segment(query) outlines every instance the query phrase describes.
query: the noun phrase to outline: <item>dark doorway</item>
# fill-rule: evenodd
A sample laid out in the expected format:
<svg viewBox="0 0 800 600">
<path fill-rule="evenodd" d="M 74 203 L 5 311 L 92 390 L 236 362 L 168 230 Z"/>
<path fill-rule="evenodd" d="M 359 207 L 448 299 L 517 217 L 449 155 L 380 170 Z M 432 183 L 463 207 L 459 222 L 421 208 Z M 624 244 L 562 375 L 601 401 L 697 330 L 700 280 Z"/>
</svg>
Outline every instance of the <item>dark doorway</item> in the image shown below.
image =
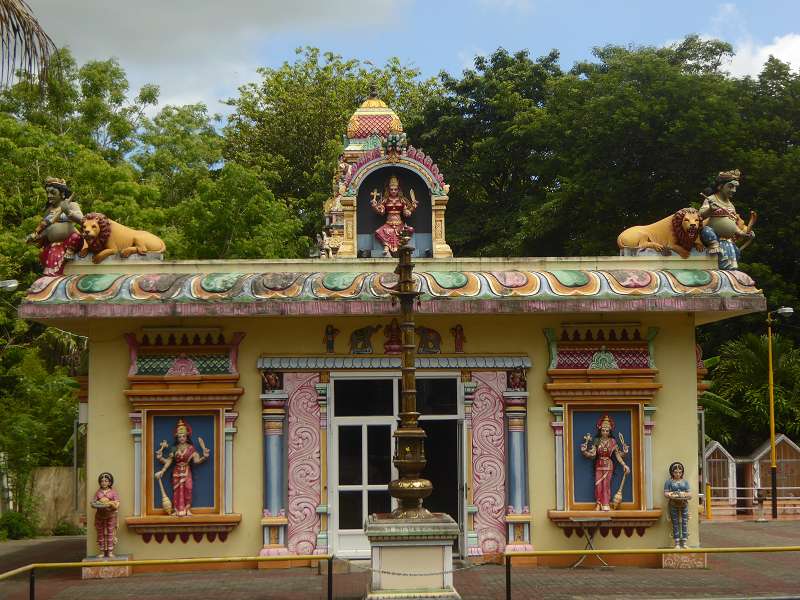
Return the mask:
<svg viewBox="0 0 800 600">
<path fill-rule="evenodd" d="M 460 523 L 459 510 L 459 501 L 458 421 L 454 419 L 446 420 L 421 420 L 420 425 L 427 435 L 425 442 L 425 450 L 427 462 L 423 475 L 433 483 L 433 492 L 424 502 L 425 507 L 432 512 L 448 513 L 456 522 Z"/>
</svg>

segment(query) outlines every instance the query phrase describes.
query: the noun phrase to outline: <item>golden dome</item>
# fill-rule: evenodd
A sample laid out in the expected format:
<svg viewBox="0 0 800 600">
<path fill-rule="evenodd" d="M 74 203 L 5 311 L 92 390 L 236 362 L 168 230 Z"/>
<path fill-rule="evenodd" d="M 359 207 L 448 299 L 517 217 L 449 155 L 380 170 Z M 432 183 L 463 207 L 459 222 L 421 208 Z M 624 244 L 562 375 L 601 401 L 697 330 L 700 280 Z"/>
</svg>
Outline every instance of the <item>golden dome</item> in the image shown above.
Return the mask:
<svg viewBox="0 0 800 600">
<path fill-rule="evenodd" d="M 403 125 L 396 113 L 383 101 L 377 97 L 374 91 L 370 95 L 353 114 L 348 122 L 347 131 L 348 138 L 355 139 L 366 138 L 375 135 L 385 138 L 391 133 L 403 133 Z"/>
</svg>

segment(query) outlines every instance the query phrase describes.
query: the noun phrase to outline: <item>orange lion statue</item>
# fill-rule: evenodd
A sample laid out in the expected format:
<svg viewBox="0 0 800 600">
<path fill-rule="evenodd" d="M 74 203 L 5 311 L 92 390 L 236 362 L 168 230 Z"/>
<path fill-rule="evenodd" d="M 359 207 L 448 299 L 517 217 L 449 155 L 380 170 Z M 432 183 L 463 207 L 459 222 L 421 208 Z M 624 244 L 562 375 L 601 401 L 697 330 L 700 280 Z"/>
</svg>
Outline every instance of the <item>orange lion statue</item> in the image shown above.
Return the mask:
<svg viewBox="0 0 800 600">
<path fill-rule="evenodd" d="M 125 258 L 135 253 L 142 255 L 149 253 L 165 253 L 166 245 L 160 238 L 153 234 L 145 231 L 135 230 L 112 220 L 103 214 L 93 212 L 84 216 L 82 222 L 82 236 L 85 242 L 79 256 L 85 257 L 89 252 L 93 253 L 92 261 L 96 264 L 101 262 L 106 258 L 115 254 Z"/>
<path fill-rule="evenodd" d="M 620 249 L 652 249 L 665 255 L 669 255 L 672 250 L 684 258 L 688 258 L 693 248 L 701 252 L 705 252 L 705 248 L 699 236 L 702 225 L 702 219 L 699 212 L 693 208 L 683 208 L 672 215 L 650 225 L 634 226 L 623 231 L 617 238 L 617 243 Z"/>
</svg>

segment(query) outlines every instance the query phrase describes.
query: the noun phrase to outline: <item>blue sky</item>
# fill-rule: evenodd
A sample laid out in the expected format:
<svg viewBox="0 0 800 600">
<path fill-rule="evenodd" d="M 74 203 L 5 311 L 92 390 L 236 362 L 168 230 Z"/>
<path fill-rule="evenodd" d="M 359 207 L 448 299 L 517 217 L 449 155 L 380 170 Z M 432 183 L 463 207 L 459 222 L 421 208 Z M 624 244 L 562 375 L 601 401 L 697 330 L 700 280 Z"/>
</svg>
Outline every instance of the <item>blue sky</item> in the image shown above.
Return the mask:
<svg viewBox="0 0 800 600">
<path fill-rule="evenodd" d="M 133 89 L 149 81 L 162 87 L 162 103 L 206 102 L 212 111 L 226 111 L 219 99 L 235 94 L 238 84 L 258 80 L 257 66 L 275 66 L 294 58 L 295 47 L 309 45 L 382 65 L 391 55 L 420 68 L 425 75 L 434 75 L 443 69 L 456 74 L 472 64 L 475 54 L 487 54 L 501 46 L 511 51 L 526 48 L 536 57 L 554 48 L 560 50 L 562 66 L 569 68 L 575 61 L 590 58 L 592 46 L 609 44 L 664 45 L 692 33 L 724 39 L 734 44 L 738 56 L 726 67 L 735 75 L 755 74 L 770 53 L 790 62 L 796 70 L 800 65 L 800 0 L 739 0 L 735 2 L 694 1 L 574 0 L 466 0 L 458 1 L 410 0 L 229 0 L 225 3 L 202 0 L 83 0 L 79 3 L 67 3 L 62 0 L 29 0 L 32 8 L 59 45 L 69 45 L 80 61 L 115 56 L 127 70 Z"/>
</svg>

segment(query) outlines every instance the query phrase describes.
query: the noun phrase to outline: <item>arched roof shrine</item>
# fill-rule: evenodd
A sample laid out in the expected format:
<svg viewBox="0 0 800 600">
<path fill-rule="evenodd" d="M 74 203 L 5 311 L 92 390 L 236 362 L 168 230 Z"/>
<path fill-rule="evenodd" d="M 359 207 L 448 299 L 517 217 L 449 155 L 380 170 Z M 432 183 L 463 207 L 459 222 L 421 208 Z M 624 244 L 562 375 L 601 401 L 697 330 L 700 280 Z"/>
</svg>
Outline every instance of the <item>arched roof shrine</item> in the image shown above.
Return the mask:
<svg viewBox="0 0 800 600">
<path fill-rule="evenodd" d="M 393 231 L 404 225 L 414 227 L 413 241 L 417 256 L 439 258 L 452 257 L 452 251 L 446 242 L 444 220 L 449 188 L 433 159 L 421 150 L 408 145 L 400 118 L 374 93 L 356 110 L 349 120 L 344 152 L 340 157 L 338 168 L 333 180 L 333 196 L 325 203 L 326 241 L 335 257 L 381 257 L 392 253 L 391 243 L 386 240 L 393 237 Z M 398 181 L 399 191 L 397 197 L 389 197 L 389 183 L 394 177 Z"/>
</svg>

